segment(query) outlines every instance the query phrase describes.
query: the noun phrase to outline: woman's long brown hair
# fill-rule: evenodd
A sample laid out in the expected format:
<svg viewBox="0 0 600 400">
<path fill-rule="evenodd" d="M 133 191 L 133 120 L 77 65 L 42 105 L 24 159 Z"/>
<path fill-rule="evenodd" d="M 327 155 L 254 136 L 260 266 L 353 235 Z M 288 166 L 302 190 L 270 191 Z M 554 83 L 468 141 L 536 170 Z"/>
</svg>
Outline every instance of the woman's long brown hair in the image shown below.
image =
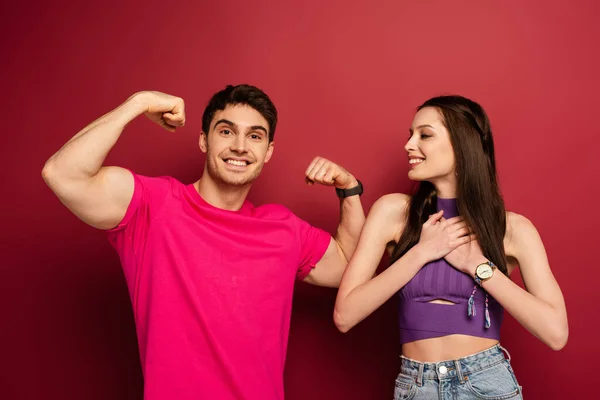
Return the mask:
<svg viewBox="0 0 600 400">
<path fill-rule="evenodd" d="M 444 125 L 448 130 L 455 157 L 457 180 L 457 205 L 459 214 L 463 217 L 471 231 L 475 234 L 485 257 L 494 263 L 503 273 L 507 274 L 506 258 L 503 244 L 506 227 L 506 213 L 497 178 L 492 134 L 489 120 L 484 110 L 479 104 L 461 96 L 441 96 L 430 99 L 418 107 L 417 111 L 427 107 L 436 108 L 442 116 Z M 437 211 L 437 198 L 434 184 L 424 181 L 419 183 L 418 188 L 409 202 L 409 209 L 405 228 L 392 254 L 391 263 L 395 262 L 419 241 L 422 226 L 429 216 Z"/>
</svg>

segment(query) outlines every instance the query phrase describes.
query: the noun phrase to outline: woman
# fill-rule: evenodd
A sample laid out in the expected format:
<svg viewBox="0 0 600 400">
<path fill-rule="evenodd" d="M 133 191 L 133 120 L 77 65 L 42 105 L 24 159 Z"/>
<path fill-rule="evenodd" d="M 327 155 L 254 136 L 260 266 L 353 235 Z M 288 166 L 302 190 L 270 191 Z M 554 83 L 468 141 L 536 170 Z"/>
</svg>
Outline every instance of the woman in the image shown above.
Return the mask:
<svg viewBox="0 0 600 400">
<path fill-rule="evenodd" d="M 567 315 L 562 293 L 550 269 L 543 244 L 534 226 L 525 217 L 505 210 L 497 181 L 492 134 L 488 117 L 480 105 L 459 95 L 431 98 L 417 109 L 406 147 L 410 179 L 419 182 L 418 191 L 411 197 L 401 194 L 384 195 L 373 205 L 363 229 L 357 248 L 345 272 L 336 300 L 334 319 L 338 328 L 344 333 L 368 316 L 397 292 L 400 298 L 399 317 L 402 350 L 401 371 L 396 381 L 395 399 L 522 399 L 521 389 L 499 343 L 503 309 L 508 312 L 529 331 L 554 350 L 564 348 L 568 335 Z M 391 266 L 380 274 L 373 276 L 385 249 L 391 253 Z M 519 266 L 527 291 L 514 284 L 508 276 Z"/>
</svg>

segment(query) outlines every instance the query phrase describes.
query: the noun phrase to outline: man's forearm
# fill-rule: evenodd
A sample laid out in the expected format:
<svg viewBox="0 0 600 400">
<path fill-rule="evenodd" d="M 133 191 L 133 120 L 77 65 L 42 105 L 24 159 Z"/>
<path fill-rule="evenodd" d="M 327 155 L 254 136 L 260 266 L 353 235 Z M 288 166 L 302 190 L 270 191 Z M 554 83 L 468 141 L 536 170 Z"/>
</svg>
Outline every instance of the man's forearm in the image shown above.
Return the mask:
<svg viewBox="0 0 600 400">
<path fill-rule="evenodd" d="M 359 195 L 354 195 L 340 200 L 340 220 L 334 238 L 342 251 L 347 262 L 350 259 L 357 245 L 360 234 L 365 221 L 365 215 Z"/>
<path fill-rule="evenodd" d="M 145 109 L 141 95 L 134 95 L 121 105 L 98 119 L 87 126 L 70 139 L 64 146 L 47 161 L 45 169 L 68 179 L 89 178 L 97 174 L 101 168 L 108 154 L 118 140 L 126 125 L 138 116 L 144 113 Z"/>
</svg>

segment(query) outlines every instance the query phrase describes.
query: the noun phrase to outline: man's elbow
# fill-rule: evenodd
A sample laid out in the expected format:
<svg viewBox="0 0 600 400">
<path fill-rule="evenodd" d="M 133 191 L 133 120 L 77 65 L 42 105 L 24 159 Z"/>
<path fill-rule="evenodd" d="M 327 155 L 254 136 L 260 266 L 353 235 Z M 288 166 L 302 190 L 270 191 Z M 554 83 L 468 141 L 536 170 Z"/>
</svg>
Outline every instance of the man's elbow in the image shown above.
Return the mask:
<svg viewBox="0 0 600 400">
<path fill-rule="evenodd" d="M 64 195 L 67 189 L 71 187 L 72 179 L 68 178 L 63 169 L 56 165 L 56 162 L 51 159 L 46 162 L 43 168 L 41 174 L 43 179 L 46 184 L 55 194 L 60 195 L 58 194 Z"/>
<path fill-rule="evenodd" d="M 44 181 L 49 185 L 55 175 L 55 168 L 53 162 L 50 160 L 48 160 L 42 169 L 41 174 Z"/>
<path fill-rule="evenodd" d="M 52 159 L 49 159 L 45 164 L 41 172 L 42 178 L 48 187 L 56 194 L 64 191 L 65 184 L 65 180 L 63 175 L 60 170 Z"/>
</svg>

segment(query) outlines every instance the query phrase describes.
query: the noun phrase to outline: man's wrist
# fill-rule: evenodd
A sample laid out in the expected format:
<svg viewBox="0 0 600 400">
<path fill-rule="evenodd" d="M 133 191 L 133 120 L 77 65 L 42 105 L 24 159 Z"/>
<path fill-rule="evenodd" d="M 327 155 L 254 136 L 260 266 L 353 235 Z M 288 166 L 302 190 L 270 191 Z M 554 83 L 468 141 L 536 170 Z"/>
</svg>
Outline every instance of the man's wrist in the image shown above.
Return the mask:
<svg viewBox="0 0 600 400">
<path fill-rule="evenodd" d="M 341 188 L 337 187 L 335 189 L 337 195 L 340 199 L 344 199 L 350 197 L 363 195 L 363 187 L 361 182 L 353 177 L 350 184 L 345 185 Z M 352 180 L 356 182 L 355 184 L 352 184 Z"/>
<path fill-rule="evenodd" d="M 134 94 L 126 101 L 126 105 L 127 105 L 134 111 L 139 115 L 143 114 L 147 112 L 149 108 L 148 92 L 141 91 Z"/>
<path fill-rule="evenodd" d="M 147 102 L 145 106 L 143 98 L 137 96 L 139 94 L 134 94 L 126 100 L 126 101 L 106 115 L 108 122 L 119 125 L 123 128 L 129 124 L 132 121 L 147 111 Z"/>
<path fill-rule="evenodd" d="M 359 182 L 354 176 L 350 175 L 350 179 L 348 183 L 346 185 L 338 187 L 336 185 L 336 188 L 342 190 L 346 190 L 354 188 L 358 186 L 359 186 Z"/>
</svg>

